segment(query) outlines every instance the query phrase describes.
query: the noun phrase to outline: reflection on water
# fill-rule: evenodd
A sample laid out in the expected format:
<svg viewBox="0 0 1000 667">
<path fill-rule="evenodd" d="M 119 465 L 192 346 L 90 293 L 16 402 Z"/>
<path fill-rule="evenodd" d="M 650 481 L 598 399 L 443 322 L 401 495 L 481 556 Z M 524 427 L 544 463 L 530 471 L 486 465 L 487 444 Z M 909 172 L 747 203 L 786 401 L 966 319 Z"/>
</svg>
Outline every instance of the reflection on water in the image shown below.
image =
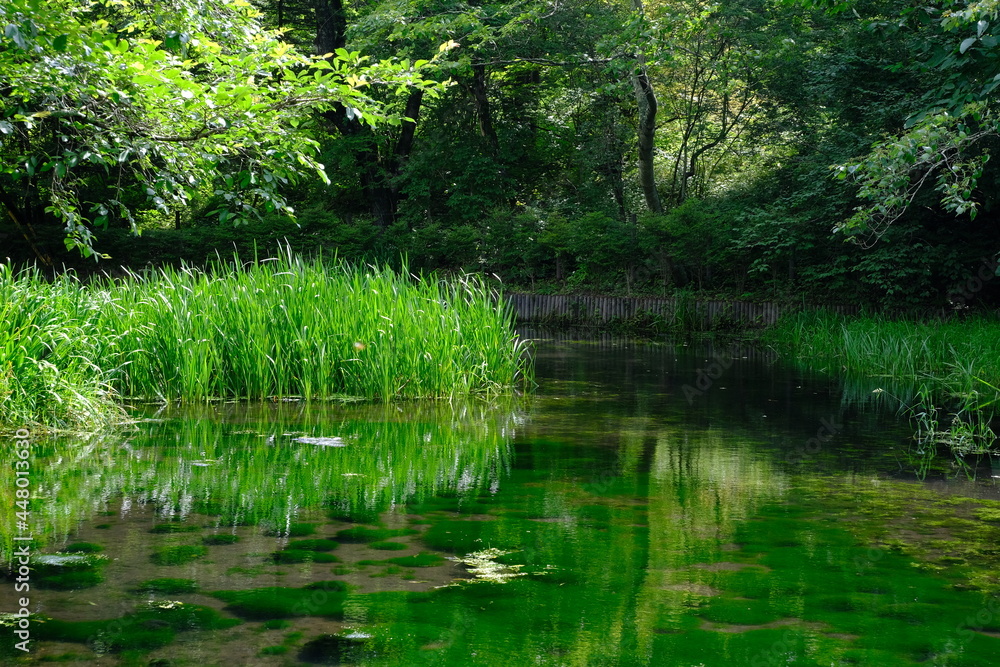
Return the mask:
<svg viewBox="0 0 1000 667">
<path fill-rule="evenodd" d="M 159 520 L 185 520 L 192 512 L 212 516 L 217 526 L 254 525 L 282 533 L 302 509 L 327 506 L 347 517 L 372 518 L 400 503 L 448 491 L 465 494 L 496 485 L 509 463 L 511 437 L 522 418 L 516 406 L 509 404 L 406 403 L 395 406 L 329 407 L 284 403 L 248 406 L 235 404 L 156 413 L 126 433 L 83 440 L 57 439 L 36 445 L 33 451 L 36 536 L 64 542 L 80 521 L 119 503 L 126 514 L 134 507 L 149 506 Z M 311 438 L 338 438 L 344 446 L 331 447 L 307 441 Z M 3 463 L 9 469 L 12 452 L 6 451 Z"/>
<path fill-rule="evenodd" d="M 56 658 L 74 664 L 157 664 L 566 665 L 993 665 L 999 646 L 1000 499 L 990 476 L 958 477 L 943 461 L 919 483 L 907 449 L 908 426 L 847 399 L 838 381 L 783 369 L 768 352 L 737 346 L 638 345 L 610 338 L 595 342 L 541 341 L 536 345 L 538 392 L 511 404 L 406 404 L 388 407 L 223 406 L 142 416 L 156 418 L 117 438 L 48 443 L 35 452 L 40 494 L 33 509 L 48 552 L 73 551 L 37 564 L 37 643 L 23 665 Z M 0 583 L 0 600 L 10 609 L 10 581 Z"/>
</svg>

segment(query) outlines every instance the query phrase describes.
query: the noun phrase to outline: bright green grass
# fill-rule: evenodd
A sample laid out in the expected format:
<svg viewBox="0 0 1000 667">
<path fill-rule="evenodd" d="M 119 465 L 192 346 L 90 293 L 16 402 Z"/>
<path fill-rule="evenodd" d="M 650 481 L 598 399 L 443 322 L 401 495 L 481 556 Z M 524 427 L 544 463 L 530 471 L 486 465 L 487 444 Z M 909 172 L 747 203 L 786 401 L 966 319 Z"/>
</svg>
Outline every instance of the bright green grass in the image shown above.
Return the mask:
<svg viewBox="0 0 1000 667">
<path fill-rule="evenodd" d="M 340 263 L 303 260 L 288 254 L 278 259 L 255 262 L 236 269 L 221 262 L 207 271 L 167 268 L 118 280 L 99 280 L 85 284 L 68 275 L 48 283 L 34 270 L 14 274 L 8 265 L 0 265 L 0 408 L 0 427 L 16 428 L 34 423 L 66 428 L 93 426 L 119 417 L 113 395 L 141 399 L 199 401 L 222 397 L 254 399 L 295 396 L 309 400 L 348 397 L 382 400 L 503 393 L 530 373 L 520 340 L 513 332 L 513 314 L 484 282 L 473 275 L 449 281 L 422 279 L 384 269 L 354 269 Z"/>
<path fill-rule="evenodd" d="M 77 280 L 67 275 L 46 283 L 38 271 L 28 270 L 15 275 L 8 264 L 0 263 L 0 413 L 0 428 L 16 429 L 43 423 L 52 427 L 75 429 L 118 420 L 123 414 L 113 401 L 107 372 L 94 361 L 104 352 L 105 339 L 93 335 L 92 323 L 100 316 L 101 300 L 82 288 Z"/>
<path fill-rule="evenodd" d="M 795 314 L 781 319 L 776 326 L 765 334 L 765 340 L 813 367 L 884 380 L 886 387 L 909 387 L 910 391 L 922 384 L 935 393 L 942 392 L 961 399 L 969 406 L 977 407 L 1000 399 L 1000 318 L 986 315 L 941 321 L 894 320 L 880 315 L 844 316 L 822 311 Z"/>
</svg>

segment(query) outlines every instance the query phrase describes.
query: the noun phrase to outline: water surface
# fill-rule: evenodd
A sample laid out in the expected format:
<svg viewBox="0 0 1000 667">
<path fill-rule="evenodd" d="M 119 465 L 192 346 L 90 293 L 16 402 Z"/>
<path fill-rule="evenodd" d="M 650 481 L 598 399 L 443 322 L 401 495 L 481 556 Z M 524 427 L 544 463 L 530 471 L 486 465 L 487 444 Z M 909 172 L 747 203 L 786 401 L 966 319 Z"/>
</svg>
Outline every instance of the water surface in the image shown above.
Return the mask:
<svg viewBox="0 0 1000 667">
<path fill-rule="evenodd" d="M 536 345 L 538 389 L 533 395 L 494 403 L 304 406 L 290 401 L 254 406 L 222 404 L 187 411 L 137 407 L 142 422 L 120 436 L 47 442 L 36 449 L 33 519 L 45 543 L 33 580 L 34 643 L 29 657 L 4 646 L 9 664 L 248 665 L 995 665 L 1000 647 L 999 579 L 1000 500 L 988 462 L 953 462 L 912 450 L 906 423 L 828 377 L 807 376 L 780 365 L 767 351 L 732 345 L 646 345 L 606 339 L 586 342 L 543 340 Z M 0 582 L 3 611 L 14 608 L 13 582 Z"/>
</svg>

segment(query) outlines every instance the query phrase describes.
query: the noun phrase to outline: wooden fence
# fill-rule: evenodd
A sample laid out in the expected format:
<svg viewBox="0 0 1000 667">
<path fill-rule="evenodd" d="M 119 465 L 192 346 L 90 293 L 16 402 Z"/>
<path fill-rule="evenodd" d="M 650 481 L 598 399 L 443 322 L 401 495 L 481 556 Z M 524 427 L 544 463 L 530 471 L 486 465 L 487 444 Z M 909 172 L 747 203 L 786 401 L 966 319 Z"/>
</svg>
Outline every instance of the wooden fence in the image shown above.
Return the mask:
<svg viewBox="0 0 1000 667">
<path fill-rule="evenodd" d="M 772 302 L 753 302 L 733 300 L 699 300 L 681 297 L 666 298 L 589 296 L 583 295 L 544 295 L 521 293 L 509 293 L 504 295 L 515 311 L 518 323 L 581 325 L 606 324 L 613 321 L 636 321 L 642 319 L 658 319 L 671 325 L 680 325 L 698 329 L 710 329 L 728 325 L 751 326 L 764 326 L 773 324 L 782 313 L 802 310 L 802 305 L 785 305 Z M 832 306 L 828 309 L 843 314 L 856 314 L 860 309 L 856 306 Z"/>
</svg>

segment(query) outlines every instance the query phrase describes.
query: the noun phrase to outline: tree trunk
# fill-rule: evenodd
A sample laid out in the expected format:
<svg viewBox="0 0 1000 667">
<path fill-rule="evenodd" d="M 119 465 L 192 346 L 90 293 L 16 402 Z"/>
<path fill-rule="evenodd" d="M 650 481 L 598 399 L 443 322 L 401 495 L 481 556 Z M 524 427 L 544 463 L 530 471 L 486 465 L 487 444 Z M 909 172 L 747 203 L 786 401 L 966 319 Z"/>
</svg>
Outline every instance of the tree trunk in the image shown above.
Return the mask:
<svg viewBox="0 0 1000 667">
<path fill-rule="evenodd" d="M 346 36 L 347 22 L 345 9 L 342 0 L 314 0 L 317 29 L 317 34 L 315 44 L 319 54 L 333 53 L 337 48 L 344 48 L 346 44 Z"/>
<path fill-rule="evenodd" d="M 492 113 L 488 98 L 486 68 L 485 64 L 475 64 L 473 68 L 473 79 L 470 86 L 479 123 L 480 134 L 487 139 L 495 155 L 499 152 L 499 143 L 492 119 Z"/>
<path fill-rule="evenodd" d="M 407 99 L 404 115 L 413 121 L 404 121 L 393 151 L 388 157 L 380 155 L 376 139 L 370 127 L 364 124 L 355 116 L 348 117 L 347 110 L 342 104 L 322 115 L 344 136 L 363 138 L 368 145 L 367 149 L 356 152 L 355 160 L 359 168 L 361 185 L 376 225 L 383 229 L 395 222 L 399 200 L 399 186 L 397 181 L 402 172 L 402 168 L 413 147 L 417 120 L 422 102 L 423 92 L 415 89 Z M 342 0 L 315 0 L 316 23 L 317 27 L 316 47 L 319 54 L 331 53 L 346 46 L 346 13 Z"/>
<path fill-rule="evenodd" d="M 637 66 L 632 78 L 639 109 L 638 130 L 638 163 L 639 179 L 647 208 L 654 213 L 662 213 L 663 209 L 656 186 L 654 167 L 655 124 L 658 107 L 656 96 L 647 72 L 645 57 L 641 52 L 637 57 Z M 642 0 L 633 0 L 634 7 L 641 15 L 644 11 Z"/>
</svg>

